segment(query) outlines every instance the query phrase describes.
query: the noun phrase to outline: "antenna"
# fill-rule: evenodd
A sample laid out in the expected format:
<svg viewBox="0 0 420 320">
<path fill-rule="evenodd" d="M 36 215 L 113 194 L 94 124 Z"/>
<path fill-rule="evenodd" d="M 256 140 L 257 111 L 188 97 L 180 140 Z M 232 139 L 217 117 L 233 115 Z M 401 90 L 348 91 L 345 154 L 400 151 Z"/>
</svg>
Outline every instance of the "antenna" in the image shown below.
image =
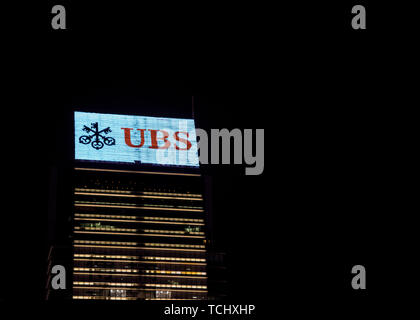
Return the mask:
<svg viewBox="0 0 420 320">
<path fill-rule="evenodd" d="M 195 118 L 194 107 L 194 97 L 192 94 L 192 118 L 194 119 Z"/>
</svg>

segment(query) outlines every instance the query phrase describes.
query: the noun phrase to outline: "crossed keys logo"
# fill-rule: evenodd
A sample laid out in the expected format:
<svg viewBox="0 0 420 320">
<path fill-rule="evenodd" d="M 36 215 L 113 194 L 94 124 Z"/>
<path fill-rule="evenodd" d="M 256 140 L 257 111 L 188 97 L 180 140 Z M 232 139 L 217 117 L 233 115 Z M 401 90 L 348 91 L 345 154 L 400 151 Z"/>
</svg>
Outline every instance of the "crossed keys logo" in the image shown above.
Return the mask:
<svg viewBox="0 0 420 320">
<path fill-rule="evenodd" d="M 93 133 L 90 135 L 86 135 L 80 136 L 79 141 L 79 143 L 86 144 L 87 144 L 91 143 L 92 147 L 98 150 L 104 147 L 104 143 L 108 146 L 116 145 L 115 144 L 115 139 L 111 137 L 106 137 L 101 133 L 106 134 L 112 132 L 110 128 L 111 127 L 108 127 L 104 129 L 99 131 L 98 126 L 98 122 L 94 122 L 96 123 L 91 123 L 91 128 L 90 128 L 85 125 L 82 130 L 88 133 Z"/>
</svg>

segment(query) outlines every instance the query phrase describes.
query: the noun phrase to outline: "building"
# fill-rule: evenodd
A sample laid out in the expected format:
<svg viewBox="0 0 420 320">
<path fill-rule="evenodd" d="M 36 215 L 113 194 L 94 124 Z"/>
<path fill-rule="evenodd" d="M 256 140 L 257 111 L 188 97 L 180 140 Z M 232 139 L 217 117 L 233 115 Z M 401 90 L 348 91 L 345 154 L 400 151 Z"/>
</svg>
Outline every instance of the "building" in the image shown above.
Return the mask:
<svg viewBox="0 0 420 320">
<path fill-rule="evenodd" d="M 166 299 L 207 299 L 206 243 L 203 198 L 200 186 L 200 175 L 194 174 L 145 171 L 116 170 L 84 168 L 75 168 L 73 250 L 73 299 L 97 299 L 124 300 L 149 299 L 153 300 Z"/>
<path fill-rule="evenodd" d="M 68 239 L 69 257 L 67 264 L 70 268 L 71 288 L 67 298 L 89 300 L 199 300 L 208 299 L 208 275 L 209 217 L 207 212 L 203 178 L 200 173 L 194 123 L 192 119 L 159 118 L 123 115 L 74 112 L 74 166 L 71 170 L 71 199 L 72 207 L 68 227 L 70 235 Z M 47 299 L 58 296 L 47 285 Z M 55 259 L 50 254 L 49 265 Z"/>
</svg>

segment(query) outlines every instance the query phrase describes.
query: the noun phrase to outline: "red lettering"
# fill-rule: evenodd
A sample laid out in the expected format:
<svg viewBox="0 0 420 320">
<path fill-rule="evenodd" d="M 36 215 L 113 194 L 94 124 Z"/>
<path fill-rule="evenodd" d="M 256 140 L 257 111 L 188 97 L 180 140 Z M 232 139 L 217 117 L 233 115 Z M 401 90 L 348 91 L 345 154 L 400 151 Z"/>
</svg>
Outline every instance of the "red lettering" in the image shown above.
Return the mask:
<svg viewBox="0 0 420 320">
<path fill-rule="evenodd" d="M 133 130 L 133 128 L 120 128 L 124 130 L 125 143 L 130 147 L 137 148 L 139 148 L 143 146 L 145 141 L 144 136 L 145 129 L 136 129 L 140 131 L 141 136 L 140 140 L 141 140 L 140 144 L 136 145 L 133 145 L 132 141 L 131 143 L 131 130 Z"/>
<path fill-rule="evenodd" d="M 151 146 L 148 148 L 157 149 L 168 149 L 171 143 L 167 139 L 169 136 L 168 132 L 167 132 L 163 130 L 155 130 L 149 129 L 149 130 L 151 133 Z M 166 143 L 162 146 L 158 146 L 158 139 L 163 141 Z M 157 136 L 157 132 L 162 132 L 164 136 L 158 138 Z"/>
<path fill-rule="evenodd" d="M 175 148 L 178 150 L 189 150 L 192 146 L 191 142 L 189 140 L 182 138 L 179 137 L 179 133 L 181 133 L 185 134 L 187 138 L 189 137 L 189 133 L 187 132 L 181 132 L 179 131 L 174 133 L 174 138 L 178 141 L 185 143 L 186 147 L 184 148 L 177 147 L 179 146 L 175 144 Z"/>
</svg>

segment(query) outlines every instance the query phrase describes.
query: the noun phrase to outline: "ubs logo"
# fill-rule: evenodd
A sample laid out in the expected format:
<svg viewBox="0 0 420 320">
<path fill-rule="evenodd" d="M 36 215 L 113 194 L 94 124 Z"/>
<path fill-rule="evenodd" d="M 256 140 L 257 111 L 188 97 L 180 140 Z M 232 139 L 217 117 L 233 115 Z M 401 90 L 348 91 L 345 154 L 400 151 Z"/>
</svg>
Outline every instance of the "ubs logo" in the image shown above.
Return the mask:
<svg viewBox="0 0 420 320">
<path fill-rule="evenodd" d="M 91 128 L 90 128 L 85 125 L 82 130 L 89 134 L 90 132 L 91 134 L 90 135 L 86 135 L 80 136 L 79 141 L 79 143 L 86 144 L 92 143 L 91 144 L 91 145 L 94 149 L 98 150 L 104 147 L 104 144 L 108 146 L 116 145 L 115 144 L 115 139 L 111 137 L 104 136 L 113 131 L 108 127 L 99 131 L 98 126 L 98 122 L 94 122 L 96 123 L 91 123 Z"/>
</svg>

